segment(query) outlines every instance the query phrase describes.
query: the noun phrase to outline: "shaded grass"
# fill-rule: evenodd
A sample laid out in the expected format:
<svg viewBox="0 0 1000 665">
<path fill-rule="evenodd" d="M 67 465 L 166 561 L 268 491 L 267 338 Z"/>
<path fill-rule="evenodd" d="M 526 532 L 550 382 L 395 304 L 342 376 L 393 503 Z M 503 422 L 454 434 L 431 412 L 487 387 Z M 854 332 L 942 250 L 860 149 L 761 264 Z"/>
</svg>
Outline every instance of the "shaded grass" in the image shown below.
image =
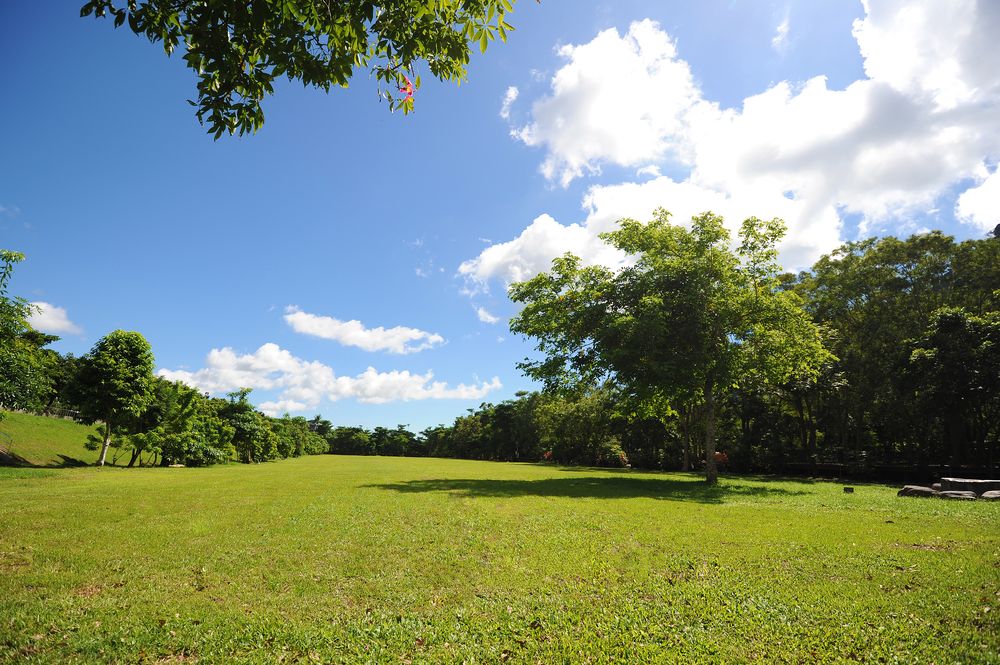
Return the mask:
<svg viewBox="0 0 1000 665">
<path fill-rule="evenodd" d="M 4 411 L 0 426 L 0 465 L 12 466 L 67 467 L 95 464 L 99 452 L 87 450 L 84 446 L 88 435 L 94 433 L 95 429 L 69 420 L 43 417 L 27 414 Z"/>
<path fill-rule="evenodd" d="M 410 480 L 399 483 L 378 484 L 369 486 L 403 493 L 448 491 L 471 497 L 517 497 L 524 496 L 581 498 L 586 497 L 610 499 L 646 498 L 707 503 L 721 503 L 734 497 L 756 497 L 805 495 L 804 491 L 745 482 L 740 484 L 727 483 L 711 486 L 704 483 L 700 477 L 679 479 L 594 475 L 588 476 L 549 478 L 531 480 L 459 479 Z"/>
<path fill-rule="evenodd" d="M 832 483 L 727 479 L 709 489 L 694 475 L 559 469 L 551 466 L 447 460 L 321 456 L 263 465 L 184 469 L 9 469 L 0 474 L 0 658 L 8 661 L 227 662 L 627 662 L 1000 662 L 1000 504 L 896 498 L 893 487 L 859 486 L 851 496 Z"/>
</svg>

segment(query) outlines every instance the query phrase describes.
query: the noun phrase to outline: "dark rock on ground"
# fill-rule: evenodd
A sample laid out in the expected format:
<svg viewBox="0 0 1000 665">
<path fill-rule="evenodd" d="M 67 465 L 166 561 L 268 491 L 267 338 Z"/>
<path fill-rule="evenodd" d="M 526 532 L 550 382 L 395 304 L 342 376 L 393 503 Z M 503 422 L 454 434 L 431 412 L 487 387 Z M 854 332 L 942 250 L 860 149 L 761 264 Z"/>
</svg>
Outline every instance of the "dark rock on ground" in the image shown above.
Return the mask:
<svg viewBox="0 0 1000 665">
<path fill-rule="evenodd" d="M 976 500 L 977 496 L 975 492 L 971 491 L 956 491 L 954 490 L 950 491 L 946 490 L 937 494 L 942 498 L 946 499 L 965 500 Z"/>
<path fill-rule="evenodd" d="M 1000 490 L 1000 480 L 989 480 L 956 478 L 941 478 L 941 485 L 942 491 L 970 491 L 974 492 L 978 495 L 988 491 Z"/>
<path fill-rule="evenodd" d="M 938 492 L 929 487 L 913 485 L 906 485 L 896 494 L 900 496 L 933 497 L 938 495 Z"/>
</svg>

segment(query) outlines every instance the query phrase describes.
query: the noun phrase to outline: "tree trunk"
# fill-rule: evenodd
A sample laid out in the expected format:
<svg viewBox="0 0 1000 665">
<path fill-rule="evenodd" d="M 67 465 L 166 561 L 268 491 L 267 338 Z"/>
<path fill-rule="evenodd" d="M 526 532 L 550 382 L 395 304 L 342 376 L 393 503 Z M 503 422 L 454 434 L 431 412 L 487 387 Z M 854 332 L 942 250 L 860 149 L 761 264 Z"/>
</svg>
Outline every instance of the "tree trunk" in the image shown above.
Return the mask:
<svg viewBox="0 0 1000 665">
<path fill-rule="evenodd" d="M 104 428 L 104 440 L 99 458 L 97 462 L 97 466 L 104 466 L 108 449 L 111 441 L 111 432 L 110 427 L 105 421 Z"/>
<path fill-rule="evenodd" d="M 682 409 L 680 421 L 681 422 L 683 454 L 682 463 L 682 471 L 687 472 L 691 470 L 691 413 L 692 407 L 689 404 Z"/>
<path fill-rule="evenodd" d="M 140 455 L 140 450 L 136 449 L 133 449 L 132 455 L 130 460 L 127 466 L 130 468 L 134 467 L 136 461 Z"/>
<path fill-rule="evenodd" d="M 714 385 L 711 377 L 706 379 L 705 390 L 705 440 L 706 478 L 707 484 L 716 484 L 718 479 L 718 474 L 715 459 L 715 443 L 716 417 L 714 393 Z"/>
</svg>

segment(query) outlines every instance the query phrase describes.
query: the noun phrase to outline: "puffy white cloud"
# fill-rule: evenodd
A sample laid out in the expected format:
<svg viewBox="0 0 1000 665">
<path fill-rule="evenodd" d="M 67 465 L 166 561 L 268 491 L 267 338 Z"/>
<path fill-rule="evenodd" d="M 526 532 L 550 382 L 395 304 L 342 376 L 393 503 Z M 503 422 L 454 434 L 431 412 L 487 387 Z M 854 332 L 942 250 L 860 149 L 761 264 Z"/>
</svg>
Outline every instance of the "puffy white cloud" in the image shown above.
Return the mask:
<svg viewBox="0 0 1000 665">
<path fill-rule="evenodd" d="M 304 361 L 273 343 L 266 343 L 252 354 L 237 354 L 232 348 L 213 349 L 208 354 L 205 367 L 196 371 L 160 369 L 157 374 L 165 379 L 180 381 L 212 393 L 223 393 L 243 388 L 280 391 L 278 399 L 260 404 L 261 409 L 271 414 L 315 408 L 324 398 L 333 401 L 352 398 L 365 403 L 380 403 L 432 399 L 479 399 L 503 386 L 497 376 L 488 382 L 450 386 L 445 382 L 435 381 L 432 371 L 421 374 L 397 370 L 380 372 L 370 367 L 357 376 L 338 376 L 331 367 L 317 361 Z"/>
<path fill-rule="evenodd" d="M 963 221 L 976 226 L 986 231 L 992 231 L 1000 222 L 1000 168 L 998 168 L 978 185 L 967 190 L 959 196 L 956 206 L 956 216 Z"/>
<path fill-rule="evenodd" d="M 447 383 L 433 380 L 433 373 L 429 371 L 424 374 L 416 374 L 405 371 L 378 372 L 370 366 L 361 374 L 353 378 L 339 377 L 337 390 L 330 395 L 331 399 L 353 397 L 362 402 L 371 403 L 382 403 L 394 401 L 407 401 L 429 399 L 480 399 L 493 390 L 503 388 L 498 376 L 489 381 L 471 385 L 459 384 L 450 388 Z"/>
<path fill-rule="evenodd" d="M 482 306 L 476 308 L 477 317 L 481 322 L 489 324 L 495 324 L 500 321 L 499 317 L 495 316 Z"/>
<path fill-rule="evenodd" d="M 614 29 L 604 30 L 588 44 L 563 46 L 557 53 L 568 61 L 551 79 L 551 95 L 535 102 L 532 107 L 532 122 L 512 131 L 515 137 L 530 146 L 546 146 L 548 154 L 541 168 L 544 175 L 565 185 L 586 173 L 598 173 L 603 160 L 627 166 L 636 166 L 658 160 L 670 153 L 684 151 L 677 138 L 682 134 L 686 115 L 700 97 L 687 63 L 676 58 L 675 43 L 653 21 L 645 20 L 632 24 L 623 37 Z"/>
<path fill-rule="evenodd" d="M 33 328 L 42 332 L 53 334 L 82 334 L 81 328 L 69 319 L 66 309 L 42 301 L 30 302 L 34 310 L 28 317 L 28 322 Z"/>
<path fill-rule="evenodd" d="M 853 31 L 863 57 L 865 70 L 870 79 L 883 82 L 906 94 L 930 97 L 940 108 L 949 109 L 975 102 L 991 100 L 994 105 L 1000 89 L 1000 49 L 996 48 L 997 36 L 1000 32 L 1000 4 L 990 0 L 951 0 L 944 2 L 933 0 L 865 0 L 866 17 L 855 22 Z"/>
<path fill-rule="evenodd" d="M 562 225 L 546 213 L 535 219 L 517 238 L 507 242 L 495 244 L 483 250 L 477 258 L 463 262 L 459 268 L 459 274 L 467 277 L 471 285 L 465 292 L 471 296 L 485 289 L 486 282 L 493 277 L 501 277 L 508 282 L 525 280 L 549 266 L 552 258 L 566 252 L 572 252 L 590 262 L 616 263 L 621 254 L 602 241 L 585 225 L 578 224 Z"/>
<path fill-rule="evenodd" d="M 803 268 L 841 242 L 842 214 L 860 214 L 862 232 L 904 223 L 907 215 L 932 208 L 941 195 L 968 178 L 982 183 L 959 198 L 958 220 L 985 228 L 994 185 L 984 165 L 996 163 L 1000 153 L 1000 51 L 992 45 L 1000 31 L 1000 2 L 872 0 L 866 3 L 867 16 L 853 25 L 868 77 L 839 90 L 829 88 L 823 76 L 798 84 L 780 82 L 744 100 L 740 108 L 726 109 L 705 97 L 693 82 L 687 63 L 678 57 L 671 37 L 650 20 L 634 23 L 625 35 L 607 29 L 588 43 L 558 50 L 565 63 L 551 78 L 551 93 L 533 104 L 531 122 L 513 132 L 521 142 L 546 149 L 540 171 L 549 179 L 565 185 L 577 177 L 599 172 L 602 164 L 641 166 L 636 176 L 654 176 L 644 182 L 590 187 L 584 199 L 585 219 L 564 224 L 543 213 L 514 239 L 493 245 L 460 265 L 459 272 L 480 286 L 490 279 L 521 280 L 549 267 L 552 258 L 570 250 L 588 262 L 617 266 L 622 259 L 596 237 L 622 216 L 644 220 L 655 207 L 664 206 L 683 224 L 695 213 L 710 209 L 726 217 L 734 228 L 745 216 L 782 217 L 790 227 L 780 255 L 787 268 Z M 673 180 L 650 168 L 669 160 L 688 174 Z"/>
<path fill-rule="evenodd" d="M 511 107 L 517 99 L 519 95 L 519 89 L 515 86 L 509 86 L 506 91 L 502 102 L 501 109 L 499 114 L 502 119 L 509 119 Z"/>
<path fill-rule="evenodd" d="M 296 332 L 339 342 L 344 345 L 357 347 L 367 351 L 386 351 L 398 354 L 414 353 L 440 345 L 446 340 L 440 335 L 405 326 L 367 328 L 358 320 L 342 321 L 332 317 L 317 315 L 301 311 L 296 306 L 286 307 L 285 320 Z"/>
</svg>

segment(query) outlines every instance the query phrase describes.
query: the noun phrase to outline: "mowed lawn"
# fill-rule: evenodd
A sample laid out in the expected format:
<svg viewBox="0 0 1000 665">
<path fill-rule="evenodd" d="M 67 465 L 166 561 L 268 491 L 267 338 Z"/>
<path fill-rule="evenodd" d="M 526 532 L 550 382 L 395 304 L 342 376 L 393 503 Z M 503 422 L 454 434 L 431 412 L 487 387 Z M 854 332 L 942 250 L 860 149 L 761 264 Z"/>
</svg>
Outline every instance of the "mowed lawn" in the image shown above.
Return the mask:
<svg viewBox="0 0 1000 665">
<path fill-rule="evenodd" d="M 204 469 L 0 469 L 0 659 L 10 662 L 544 662 L 805 662 L 1000 663 L 1000 503 L 896 498 L 894 487 L 860 486 L 849 496 L 838 483 L 727 478 L 710 490 L 695 476 L 432 459 L 320 456 L 254 466 L 233 465 Z"/>
</svg>

